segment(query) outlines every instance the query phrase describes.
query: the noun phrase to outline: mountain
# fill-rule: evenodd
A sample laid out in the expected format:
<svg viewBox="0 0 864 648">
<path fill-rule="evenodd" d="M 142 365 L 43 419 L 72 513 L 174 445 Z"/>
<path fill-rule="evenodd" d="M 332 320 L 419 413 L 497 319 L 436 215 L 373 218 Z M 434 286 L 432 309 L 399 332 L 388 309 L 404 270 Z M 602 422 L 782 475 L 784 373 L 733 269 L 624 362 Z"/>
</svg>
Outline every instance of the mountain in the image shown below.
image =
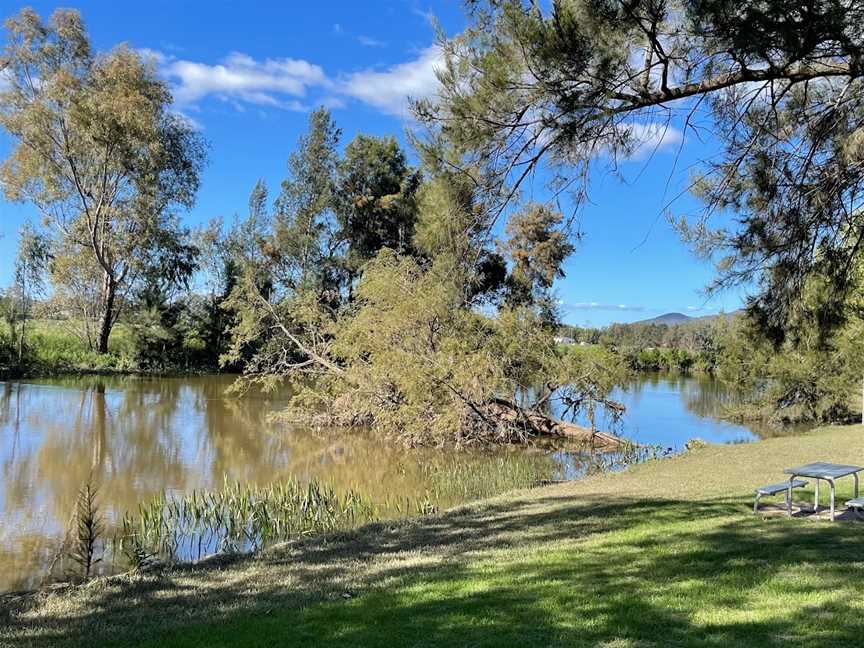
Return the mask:
<svg viewBox="0 0 864 648">
<path fill-rule="evenodd" d="M 673 325 L 691 322 L 710 320 L 719 317 L 731 318 L 743 312 L 743 310 L 739 309 L 729 313 L 706 315 L 698 317 L 693 317 L 677 312 L 671 312 L 652 318 L 638 321 L 631 323 L 638 325 L 658 324 Z"/>
<path fill-rule="evenodd" d="M 681 313 L 675 312 L 671 312 L 652 318 L 633 322 L 633 324 L 662 324 L 671 325 L 678 324 L 696 319 Z"/>
</svg>

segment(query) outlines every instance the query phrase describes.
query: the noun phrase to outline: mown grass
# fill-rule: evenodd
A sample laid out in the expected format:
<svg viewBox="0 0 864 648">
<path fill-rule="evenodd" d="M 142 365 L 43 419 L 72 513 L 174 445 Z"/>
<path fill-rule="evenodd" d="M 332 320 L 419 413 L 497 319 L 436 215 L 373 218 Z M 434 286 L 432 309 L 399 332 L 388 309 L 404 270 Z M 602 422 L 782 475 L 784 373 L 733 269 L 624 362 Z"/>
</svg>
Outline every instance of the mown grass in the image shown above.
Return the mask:
<svg viewBox="0 0 864 648">
<path fill-rule="evenodd" d="M 817 460 L 864 464 L 864 427 L 824 428 L 807 435 L 736 446 L 708 446 L 679 457 L 638 465 L 618 474 L 593 476 L 582 481 L 516 492 L 438 515 L 401 523 L 370 525 L 354 531 L 304 540 L 272 548 L 254 557 L 225 557 L 208 563 L 99 581 L 83 588 L 9 602 L 0 640 L 16 646 L 319 646 L 716 646 L 855 646 L 864 632 L 864 600 L 860 595 L 864 564 L 864 523 L 751 515 L 753 486 L 782 478 L 782 467 Z M 842 485 L 838 500 L 851 493 L 851 483 Z"/>
</svg>

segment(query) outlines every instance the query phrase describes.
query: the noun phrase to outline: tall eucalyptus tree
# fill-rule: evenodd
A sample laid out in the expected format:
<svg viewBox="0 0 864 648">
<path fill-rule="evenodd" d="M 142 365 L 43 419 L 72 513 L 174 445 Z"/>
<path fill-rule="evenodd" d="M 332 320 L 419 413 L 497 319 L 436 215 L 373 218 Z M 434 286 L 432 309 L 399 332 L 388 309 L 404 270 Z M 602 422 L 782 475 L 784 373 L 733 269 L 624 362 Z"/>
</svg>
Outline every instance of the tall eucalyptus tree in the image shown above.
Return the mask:
<svg viewBox="0 0 864 648">
<path fill-rule="evenodd" d="M 55 239 L 54 279 L 57 284 L 77 285 L 88 297 L 82 309 L 90 346 L 102 353 L 107 351 L 110 332 L 117 319 L 124 296 L 155 262 L 165 277 L 179 281 L 188 276 L 191 248 L 183 242 L 185 234 L 176 221 L 176 210 L 193 204 L 205 155 L 200 135 L 170 109 L 172 98 L 166 85 L 138 53 L 122 45 L 105 54 L 94 54 L 80 14 L 72 10 L 56 10 L 46 23 L 30 8 L 5 21 L 7 37 L 0 64 L 4 82 L 0 89 L 0 123 L 16 144 L 0 168 L 0 182 L 6 197 L 35 204 Z"/>
</svg>

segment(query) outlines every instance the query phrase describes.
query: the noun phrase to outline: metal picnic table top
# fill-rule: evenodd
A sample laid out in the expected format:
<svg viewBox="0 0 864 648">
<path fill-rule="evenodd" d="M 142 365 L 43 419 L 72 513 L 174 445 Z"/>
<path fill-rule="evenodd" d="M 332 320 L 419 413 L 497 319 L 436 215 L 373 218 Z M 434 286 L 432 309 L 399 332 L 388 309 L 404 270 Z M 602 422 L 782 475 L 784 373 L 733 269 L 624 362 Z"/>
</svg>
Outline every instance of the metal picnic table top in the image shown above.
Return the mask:
<svg viewBox="0 0 864 648">
<path fill-rule="evenodd" d="M 791 492 L 791 482 L 797 475 L 816 479 L 813 512 L 818 512 L 819 506 L 819 480 L 824 480 L 828 482 L 830 489 L 830 518 L 833 522 L 835 518 L 835 480 L 849 475 L 854 476 L 854 495 L 857 499 L 859 492 L 859 479 L 858 472 L 864 471 L 864 467 L 826 462 L 815 462 L 798 466 L 784 469 L 784 473 L 791 475 L 790 480 L 790 494 Z M 787 512 L 792 517 L 792 506 L 791 497 L 787 497 Z"/>
<path fill-rule="evenodd" d="M 864 471 L 864 467 L 824 462 L 815 462 L 798 466 L 784 469 L 784 473 L 792 475 L 808 477 L 818 479 L 834 479 Z"/>
</svg>

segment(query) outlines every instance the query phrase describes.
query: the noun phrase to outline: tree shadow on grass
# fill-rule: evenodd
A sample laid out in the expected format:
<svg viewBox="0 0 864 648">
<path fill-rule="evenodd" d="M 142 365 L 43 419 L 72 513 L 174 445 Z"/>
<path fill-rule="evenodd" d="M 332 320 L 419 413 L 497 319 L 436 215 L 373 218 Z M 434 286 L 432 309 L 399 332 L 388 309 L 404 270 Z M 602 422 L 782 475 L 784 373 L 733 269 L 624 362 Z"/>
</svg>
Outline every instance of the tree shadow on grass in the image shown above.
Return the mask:
<svg viewBox="0 0 864 648">
<path fill-rule="evenodd" d="M 205 566 L 187 566 L 134 579 L 114 579 L 80 592 L 73 608 L 44 606 L 39 614 L 9 612 L 10 627 L 35 645 L 209 645 L 338 645 L 342 646 L 453 645 L 590 645 L 617 640 L 618 645 L 775 645 L 791 643 L 829 645 L 856 640 L 864 630 L 864 618 L 845 593 L 861 576 L 862 525 L 814 524 L 800 520 L 764 520 L 748 515 L 744 498 L 694 502 L 651 499 L 537 496 L 537 491 L 517 500 L 502 500 L 404 524 L 383 524 L 276 548 L 256 558 L 220 558 Z M 782 599 L 783 610 L 771 613 L 771 597 Z"/>
</svg>

